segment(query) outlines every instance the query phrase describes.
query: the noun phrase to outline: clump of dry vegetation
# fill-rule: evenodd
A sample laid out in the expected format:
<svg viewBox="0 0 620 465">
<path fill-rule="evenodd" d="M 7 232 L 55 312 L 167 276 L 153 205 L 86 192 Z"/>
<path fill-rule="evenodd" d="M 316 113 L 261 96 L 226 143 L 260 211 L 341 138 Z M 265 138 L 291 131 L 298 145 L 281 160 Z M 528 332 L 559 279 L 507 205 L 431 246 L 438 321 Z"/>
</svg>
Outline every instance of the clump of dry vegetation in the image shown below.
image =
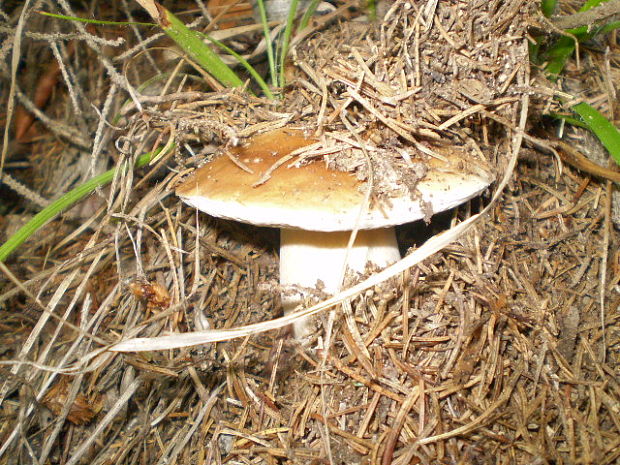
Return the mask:
<svg viewBox="0 0 620 465">
<path fill-rule="evenodd" d="M 521 0 L 489 1 L 394 1 L 378 24 L 368 23 L 358 3 L 347 5 L 294 42 L 282 101 L 270 101 L 239 89 L 223 89 L 167 53 L 173 46 L 151 30 L 89 28 L 36 15 L 32 8 L 49 8 L 70 15 L 122 20 L 143 18 L 141 10 L 112 10 L 98 3 L 90 13 L 40 2 L 23 6 L 32 16 L 21 30 L 17 5 L 7 5 L 0 30 L 6 39 L 0 71 L 6 89 L 12 81 L 19 104 L 36 117 L 7 147 L 4 170 L 42 196 L 42 203 L 92 175 L 98 164 L 120 163 L 173 140 L 177 148 L 149 167 L 122 172 L 110 185 L 47 226 L 0 267 L 0 463 L 363 463 L 367 464 L 450 463 L 617 463 L 620 455 L 618 316 L 620 272 L 617 229 L 611 224 L 611 185 L 557 163 L 541 113 L 553 104 L 554 87 L 529 69 L 526 27 L 536 21 L 536 2 Z M 305 346 L 287 338 L 283 329 L 179 349 L 121 353 L 108 349 L 121 340 L 239 327 L 276 318 L 280 312 L 275 231 L 217 219 L 192 211 L 173 195 L 175 184 L 205 159 L 257 133 L 290 124 L 314 132 L 326 147 L 340 143 L 348 157 L 330 160 L 346 169 L 361 167 L 356 149 L 362 139 L 378 168 L 387 157 L 396 169 L 409 157 L 423 160 L 435 143 L 460 145 L 493 165 L 498 178 L 491 194 L 458 211 L 436 216 L 427 224 L 407 225 L 399 230 L 401 245 L 411 253 L 434 234 L 487 210 L 458 240 L 424 260 L 316 316 L 317 333 Z M 614 115 L 613 100 L 607 98 L 619 68 L 617 44 L 606 55 L 586 51 L 579 70 L 569 70 L 569 76 L 589 76 L 589 100 Z M 44 106 L 29 92 L 46 62 L 52 68 L 47 76 L 63 80 Z M 8 235 L 14 212 L 24 216 L 37 209 L 3 189 L 2 226 Z M 191 12 L 183 20 L 202 30 L 209 27 L 209 16 L 194 15 L 195 3 L 176 3 L 175 10 Z M 579 129 L 564 136 L 581 152 L 601 152 Z M 242 51 L 257 44 L 257 36 L 244 29 L 231 43 Z M 24 57 L 24 76 L 12 76 L 8 51 Z"/>
</svg>

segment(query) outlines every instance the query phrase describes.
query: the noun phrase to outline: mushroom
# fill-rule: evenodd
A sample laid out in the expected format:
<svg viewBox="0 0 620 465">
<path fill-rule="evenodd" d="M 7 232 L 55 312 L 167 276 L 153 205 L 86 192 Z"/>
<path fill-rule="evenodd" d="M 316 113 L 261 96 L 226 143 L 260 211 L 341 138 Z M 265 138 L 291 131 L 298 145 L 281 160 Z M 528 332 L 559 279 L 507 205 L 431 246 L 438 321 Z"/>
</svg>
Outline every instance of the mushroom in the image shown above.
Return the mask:
<svg viewBox="0 0 620 465">
<path fill-rule="evenodd" d="M 450 209 L 479 194 L 493 181 L 493 177 L 482 163 L 467 157 L 462 150 L 440 151 L 445 160 L 429 159 L 423 176 L 417 181 L 413 195 L 410 189 L 400 189 L 385 202 L 375 202 L 359 216 L 364 200 L 364 184 L 353 173 L 331 169 L 323 162 L 310 162 L 301 166 L 290 167 L 285 163 L 273 170 L 266 182 L 256 185 L 270 168 L 285 155 L 316 142 L 300 130 L 284 128 L 254 136 L 246 145 L 232 148 L 229 156 L 220 156 L 202 167 L 176 189 L 177 195 L 186 203 L 213 216 L 263 226 L 280 227 L 280 279 L 284 313 L 289 313 L 316 290 L 329 294 L 337 293 L 342 282 L 345 264 L 350 270 L 363 273 L 369 265 L 382 268 L 401 259 L 393 226 L 429 217 L 433 213 Z M 307 336 L 309 329 L 306 320 L 294 324 L 295 337 Z M 351 231 L 357 228 L 358 232 L 353 247 L 347 251 Z M 254 173 L 241 169 L 240 163 Z"/>
</svg>

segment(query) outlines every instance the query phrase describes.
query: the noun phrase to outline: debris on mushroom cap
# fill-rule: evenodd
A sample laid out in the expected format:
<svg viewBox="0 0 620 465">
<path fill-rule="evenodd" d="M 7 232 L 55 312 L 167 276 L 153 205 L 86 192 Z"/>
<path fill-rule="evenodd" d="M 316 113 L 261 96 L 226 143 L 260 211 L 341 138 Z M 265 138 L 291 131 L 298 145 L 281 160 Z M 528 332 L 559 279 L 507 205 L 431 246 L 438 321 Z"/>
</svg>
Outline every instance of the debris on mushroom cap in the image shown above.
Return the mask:
<svg viewBox="0 0 620 465">
<path fill-rule="evenodd" d="M 386 202 L 373 202 L 365 215 L 358 219 L 364 196 L 365 183 L 352 173 L 328 168 L 323 161 L 313 161 L 303 165 L 291 167 L 290 162 L 276 168 L 265 183 L 255 186 L 269 169 L 284 156 L 300 148 L 314 144 L 316 140 L 305 136 L 301 130 L 284 128 L 255 136 L 246 145 L 230 149 L 231 155 L 254 172 L 250 173 L 240 168 L 230 157 L 220 156 L 199 169 L 186 181 L 177 188 L 176 193 L 187 203 L 213 216 L 257 225 L 321 231 L 346 231 L 354 228 L 369 229 L 388 227 L 425 218 L 430 214 L 450 209 L 479 194 L 494 180 L 484 163 L 467 156 L 464 150 L 455 148 L 439 150 L 445 160 L 428 158 L 424 176 L 416 181 L 413 189 L 407 187 L 407 181 L 393 181 L 393 192 L 389 194 Z"/>
</svg>

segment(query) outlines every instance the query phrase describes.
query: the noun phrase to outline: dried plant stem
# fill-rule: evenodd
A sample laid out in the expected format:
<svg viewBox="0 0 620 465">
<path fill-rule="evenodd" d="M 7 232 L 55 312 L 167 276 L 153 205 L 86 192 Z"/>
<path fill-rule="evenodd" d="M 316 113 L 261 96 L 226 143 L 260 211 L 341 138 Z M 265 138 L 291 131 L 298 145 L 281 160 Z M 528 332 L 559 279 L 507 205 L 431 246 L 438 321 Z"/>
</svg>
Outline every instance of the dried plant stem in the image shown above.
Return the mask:
<svg viewBox="0 0 620 465">
<path fill-rule="evenodd" d="M 37 193 L 33 191 L 7 173 L 3 173 L 0 179 L 6 186 L 10 188 L 24 198 L 30 201 L 39 207 L 44 208 L 49 205 L 50 201 L 46 199 Z"/>
<path fill-rule="evenodd" d="M 562 29 L 570 29 L 585 26 L 592 25 L 599 22 L 604 21 L 612 17 L 620 14 L 620 0 L 610 0 L 610 1 L 603 3 L 596 7 L 586 11 L 582 11 L 566 16 L 553 19 L 554 25 Z"/>
<path fill-rule="evenodd" d="M 15 31 L 11 62 L 11 82 L 9 90 L 7 109 L 7 113 L 3 135 L 3 147 L 0 156 L 0 176 L 2 175 L 9 144 L 9 131 L 15 107 L 15 95 L 17 87 L 16 77 L 19 63 L 22 37 L 22 32 L 25 26 L 27 18 L 30 13 L 29 5 L 31 0 L 26 0 L 23 5 L 19 20 Z"/>
</svg>

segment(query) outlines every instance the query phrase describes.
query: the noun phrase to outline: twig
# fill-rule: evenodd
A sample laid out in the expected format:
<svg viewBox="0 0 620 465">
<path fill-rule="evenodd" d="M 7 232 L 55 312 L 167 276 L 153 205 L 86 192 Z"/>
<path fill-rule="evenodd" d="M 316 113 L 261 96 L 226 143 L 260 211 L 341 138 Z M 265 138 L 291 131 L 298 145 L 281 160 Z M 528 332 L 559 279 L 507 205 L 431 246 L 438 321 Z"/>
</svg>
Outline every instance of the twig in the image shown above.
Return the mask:
<svg viewBox="0 0 620 465">
<path fill-rule="evenodd" d="M 620 0 L 611 0 L 591 9 L 575 13 L 570 15 L 552 19 L 553 24 L 559 28 L 564 29 L 569 29 L 584 26 L 589 26 L 602 21 L 606 20 L 611 17 L 620 14 Z"/>
<path fill-rule="evenodd" d="M 569 144 L 561 141 L 550 144 L 561 150 L 557 153 L 563 161 L 584 172 L 594 176 L 598 177 L 620 184 L 620 173 L 599 165 L 589 159 Z"/>
</svg>

